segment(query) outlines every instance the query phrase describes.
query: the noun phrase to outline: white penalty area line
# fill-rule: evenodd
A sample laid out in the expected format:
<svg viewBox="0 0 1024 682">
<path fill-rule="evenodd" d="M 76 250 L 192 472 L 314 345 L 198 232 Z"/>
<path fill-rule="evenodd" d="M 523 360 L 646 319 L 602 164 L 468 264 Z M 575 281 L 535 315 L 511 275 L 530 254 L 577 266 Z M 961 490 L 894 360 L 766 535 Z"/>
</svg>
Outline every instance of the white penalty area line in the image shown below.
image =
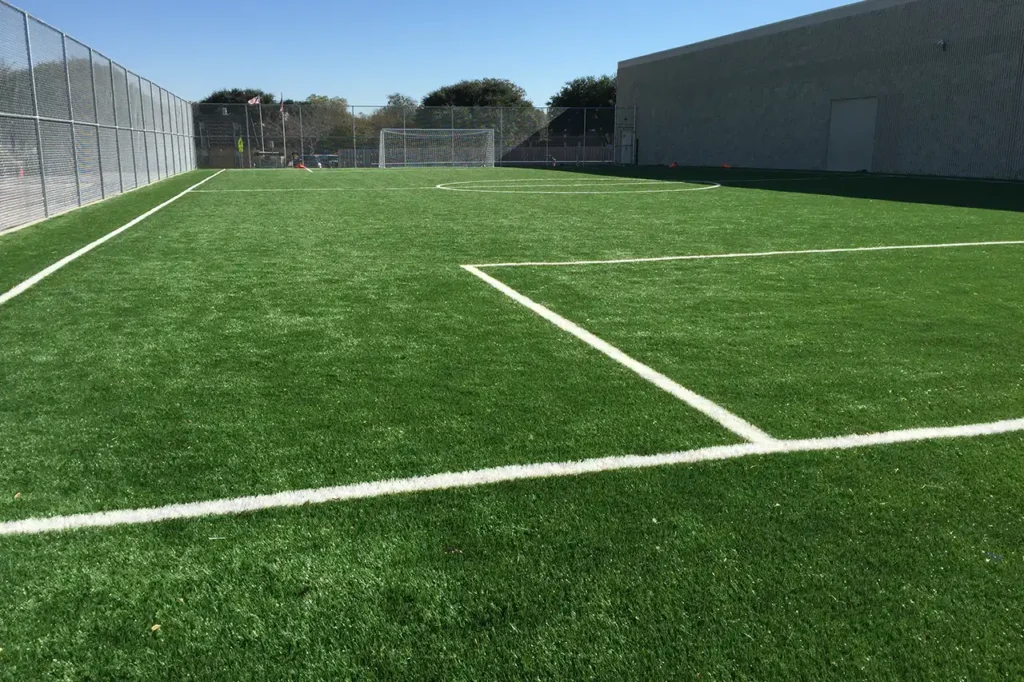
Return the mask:
<svg viewBox="0 0 1024 682">
<path fill-rule="evenodd" d="M 145 508 L 27 519 L 0 523 L 0 536 L 39 534 L 77 529 L 142 524 L 202 517 L 234 515 L 263 510 L 372 498 L 394 495 L 465 488 L 516 481 L 576 476 L 614 471 L 642 469 L 738 458 L 759 455 L 846 450 L 874 446 L 946 439 L 972 438 L 1024 431 L 1024 418 L 990 423 L 947 427 L 921 428 L 870 434 L 798 440 L 788 440 L 718 446 L 646 456 L 634 455 L 497 467 L 470 471 L 393 479 L 339 486 L 288 491 L 270 494 Z"/>
<path fill-rule="evenodd" d="M 520 293 L 474 266 L 463 265 L 464 269 L 526 308 L 632 371 L 644 379 L 679 399 L 745 440 L 755 443 L 774 442 L 774 438 L 752 424 L 710 400 L 682 386 L 661 373 L 629 356 L 619 349 L 565 318 Z"/>
<path fill-rule="evenodd" d="M 81 248 L 44 269 L 4 293 L 0 294 L 0 305 L 3 305 L 41 281 L 92 250 L 134 226 L 221 174 L 225 170 L 220 170 L 139 216 L 129 222 Z"/>
<path fill-rule="evenodd" d="M 764 252 L 749 252 L 632 258 L 601 260 L 554 261 L 512 262 L 478 264 L 464 267 L 481 268 L 604 265 L 658 262 L 696 260 L 755 258 L 778 256 L 869 252 L 938 249 L 1018 245 L 1024 245 L 1024 239 L 1003 241 L 967 242 L 936 244 L 900 245 L 844 248 L 768 251 Z"/>
</svg>

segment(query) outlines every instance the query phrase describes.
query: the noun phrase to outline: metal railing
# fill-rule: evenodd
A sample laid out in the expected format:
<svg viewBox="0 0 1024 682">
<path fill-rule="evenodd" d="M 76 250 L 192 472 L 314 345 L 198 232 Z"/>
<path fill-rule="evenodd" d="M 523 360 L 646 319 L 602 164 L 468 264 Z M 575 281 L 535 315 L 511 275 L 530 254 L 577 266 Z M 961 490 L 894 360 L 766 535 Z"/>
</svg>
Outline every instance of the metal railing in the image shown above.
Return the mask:
<svg viewBox="0 0 1024 682">
<path fill-rule="evenodd" d="M 188 102 L 131 72 L 100 53 L 22 11 L 0 0 L 0 231 L 43 219 L 195 168 L 192 110 Z"/>
<path fill-rule="evenodd" d="M 298 160 L 327 167 L 377 167 L 381 129 L 494 129 L 496 165 L 524 165 L 633 163 L 632 149 L 624 150 L 616 138 L 616 108 L 353 106 L 341 100 L 322 102 L 292 102 L 284 105 L 204 104 L 192 105 L 196 129 L 198 163 L 199 167 L 282 167 Z"/>
</svg>

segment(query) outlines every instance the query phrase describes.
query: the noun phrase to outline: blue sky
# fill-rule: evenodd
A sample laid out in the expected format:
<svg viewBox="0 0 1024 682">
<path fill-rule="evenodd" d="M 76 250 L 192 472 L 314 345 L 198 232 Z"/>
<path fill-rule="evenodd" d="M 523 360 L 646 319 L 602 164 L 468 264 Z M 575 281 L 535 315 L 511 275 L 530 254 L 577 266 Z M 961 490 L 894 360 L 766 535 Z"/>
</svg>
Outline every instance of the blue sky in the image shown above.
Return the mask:
<svg viewBox="0 0 1024 682">
<path fill-rule="evenodd" d="M 468 78 L 507 77 L 524 87 L 535 104 L 542 105 L 569 78 L 615 72 L 617 61 L 841 5 L 853 0 L 641 0 L 635 4 L 619 0 L 486 2 L 402 0 L 170 0 L 15 0 L 16 5 L 184 98 L 197 101 L 220 87 L 260 87 L 299 100 L 312 93 L 345 97 L 353 104 L 380 104 L 395 90 L 418 98 L 438 86 Z"/>
</svg>

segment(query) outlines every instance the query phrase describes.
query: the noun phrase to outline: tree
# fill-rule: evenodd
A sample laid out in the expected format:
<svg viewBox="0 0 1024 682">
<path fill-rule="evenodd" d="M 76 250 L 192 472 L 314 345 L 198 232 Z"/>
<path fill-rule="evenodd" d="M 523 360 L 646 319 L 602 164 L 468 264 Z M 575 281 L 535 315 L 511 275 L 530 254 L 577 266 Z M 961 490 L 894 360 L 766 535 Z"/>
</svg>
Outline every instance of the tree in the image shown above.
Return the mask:
<svg viewBox="0 0 1024 682">
<path fill-rule="evenodd" d="M 311 94 L 302 105 L 303 136 L 310 149 L 317 153 L 336 150 L 345 145 L 345 140 L 351 140 L 352 132 L 352 113 L 348 102 L 345 98 Z"/>
<path fill-rule="evenodd" d="M 445 106 L 466 107 L 533 107 L 532 102 L 526 99 L 526 93 L 523 88 L 506 79 L 485 78 L 474 80 L 466 80 L 439 88 L 427 94 L 422 101 L 422 107 L 441 107 Z"/>
<path fill-rule="evenodd" d="M 254 97 L 260 97 L 263 105 L 275 104 L 276 100 L 274 95 L 257 88 L 234 88 L 216 91 L 200 102 L 203 104 L 245 104 Z"/>
<path fill-rule="evenodd" d="M 388 95 L 386 108 L 390 109 L 407 110 L 415 109 L 418 106 L 416 100 L 410 96 L 399 93 L 393 93 Z"/>
<path fill-rule="evenodd" d="M 548 106 L 557 107 L 614 107 L 616 103 L 616 77 L 605 75 L 598 77 L 590 76 L 577 78 L 569 81 L 547 102 Z"/>
</svg>

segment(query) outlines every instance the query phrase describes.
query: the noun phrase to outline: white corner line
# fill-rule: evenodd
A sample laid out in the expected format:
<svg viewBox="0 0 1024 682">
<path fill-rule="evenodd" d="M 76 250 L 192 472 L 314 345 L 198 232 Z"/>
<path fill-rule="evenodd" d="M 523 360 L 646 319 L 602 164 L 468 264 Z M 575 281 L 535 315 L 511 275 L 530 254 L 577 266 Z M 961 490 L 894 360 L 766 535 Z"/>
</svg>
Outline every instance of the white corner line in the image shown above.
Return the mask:
<svg viewBox="0 0 1024 682">
<path fill-rule="evenodd" d="M 601 260 L 553 261 L 513 262 L 476 264 L 462 267 L 469 268 L 531 267 L 602 265 L 697 260 L 751 258 L 796 255 L 829 254 L 889 251 L 958 248 L 1017 245 L 1024 245 L 1024 240 L 967 242 L 933 244 L 877 246 L 867 247 L 751 252 L 632 258 Z"/>
<path fill-rule="evenodd" d="M 728 430 L 748 441 L 755 443 L 774 442 L 773 437 L 714 402 L 684 387 L 650 367 L 634 359 L 615 347 L 574 323 L 532 300 L 473 266 L 464 265 L 463 268 L 518 303 L 612 359 L 715 421 Z"/>
<path fill-rule="evenodd" d="M 786 440 L 718 446 L 653 455 L 629 455 L 571 461 L 504 466 L 477 470 L 393 479 L 331 487 L 287 491 L 270 494 L 144 508 L 26 519 L 0 523 L 0 536 L 26 535 L 90 528 L 143 524 L 202 517 L 235 515 L 254 511 L 422 492 L 447 490 L 525 480 L 576 476 L 603 472 L 660 467 L 761 455 L 843 450 L 890 444 L 986 436 L 1024 431 L 1024 418 L 991 423 L 903 430 L 879 433 L 799 440 Z"/>
<path fill-rule="evenodd" d="M 304 169 L 308 172 L 313 173 L 313 170 L 307 167 L 307 168 Z"/>
<path fill-rule="evenodd" d="M 4 304 L 27 290 L 41 281 L 92 250 L 132 227 L 186 195 L 223 172 L 222 169 L 198 182 L 177 195 L 153 208 L 120 227 L 81 248 L 47 267 L 4 293 L 0 294 L 0 305 Z"/>
</svg>

